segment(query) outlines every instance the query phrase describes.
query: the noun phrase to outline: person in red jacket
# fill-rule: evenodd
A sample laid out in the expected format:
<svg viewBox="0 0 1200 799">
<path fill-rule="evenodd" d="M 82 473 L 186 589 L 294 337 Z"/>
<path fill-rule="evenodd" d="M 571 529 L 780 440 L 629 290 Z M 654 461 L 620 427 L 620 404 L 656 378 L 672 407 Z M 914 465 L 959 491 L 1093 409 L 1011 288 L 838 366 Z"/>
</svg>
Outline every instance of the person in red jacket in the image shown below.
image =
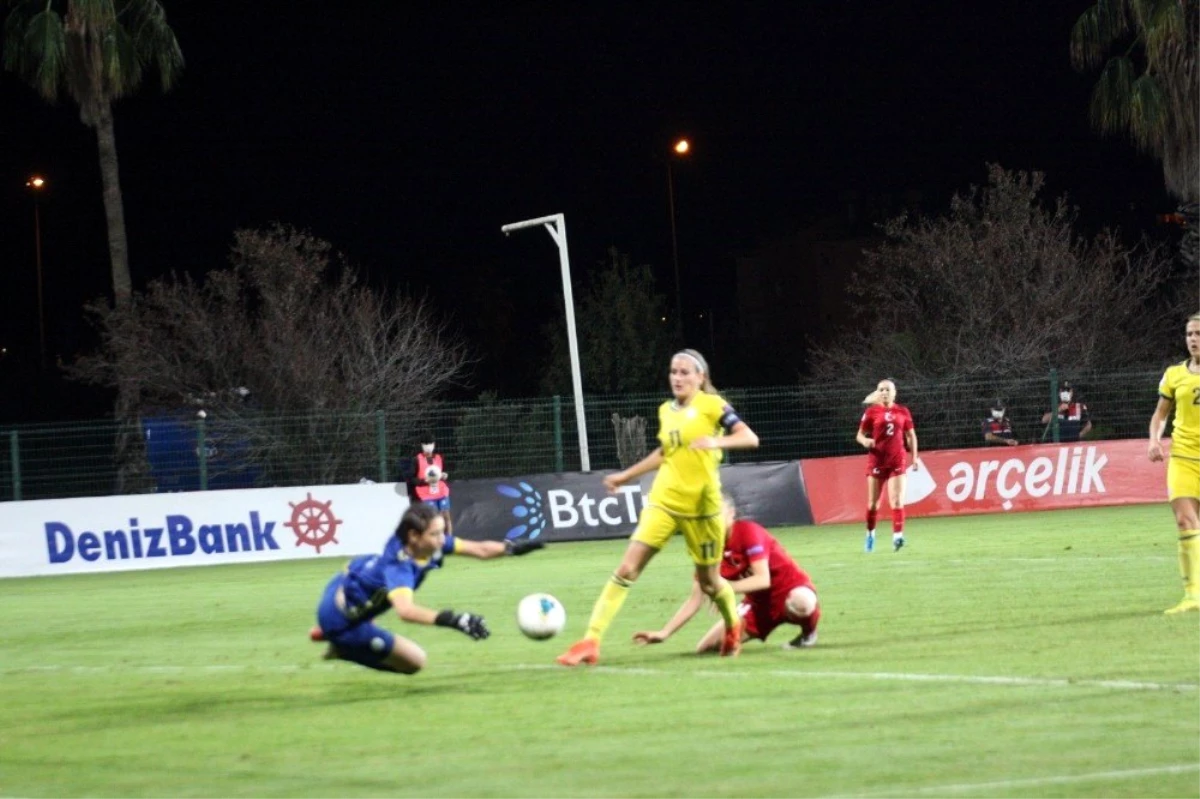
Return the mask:
<svg viewBox="0 0 1200 799">
<path fill-rule="evenodd" d="M 439 511 L 445 520 L 447 534 L 452 533 L 452 527 L 450 498 L 449 473 L 444 470 L 444 462 L 441 454 L 436 452 L 436 444 L 433 435 L 428 435 L 422 440 L 421 449 L 414 458 L 413 490 L 417 499 Z"/>
</svg>

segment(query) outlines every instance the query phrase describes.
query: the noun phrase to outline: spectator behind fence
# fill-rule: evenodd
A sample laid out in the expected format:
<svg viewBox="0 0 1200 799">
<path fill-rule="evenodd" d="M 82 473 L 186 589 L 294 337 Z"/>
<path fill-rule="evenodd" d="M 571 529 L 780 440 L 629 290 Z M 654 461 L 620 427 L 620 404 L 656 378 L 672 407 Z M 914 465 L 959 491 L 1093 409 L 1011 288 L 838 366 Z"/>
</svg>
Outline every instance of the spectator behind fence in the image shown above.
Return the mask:
<svg viewBox="0 0 1200 799">
<path fill-rule="evenodd" d="M 440 513 L 444 519 L 447 534 L 453 534 L 453 525 L 451 515 L 450 490 L 448 483 L 449 473 L 444 470 L 444 462 L 441 454 L 435 452 L 436 445 L 433 434 L 431 433 L 422 438 L 421 449 L 414 457 L 415 471 L 412 484 L 417 500 L 432 507 Z"/>
<path fill-rule="evenodd" d="M 1062 442 L 1075 442 L 1086 436 L 1092 429 L 1088 406 L 1080 399 L 1073 386 L 1069 381 L 1063 381 L 1059 391 L 1059 402 L 1056 411 L 1047 411 L 1042 418 L 1042 422 L 1047 425 L 1042 437 L 1044 441 L 1049 436 L 1054 414 L 1057 414 L 1059 436 L 1058 440 Z"/>
<path fill-rule="evenodd" d="M 986 445 L 1001 445 L 1014 446 L 1019 443 L 1012 428 L 1011 422 L 1007 414 L 1005 406 L 1002 400 L 997 399 L 993 404 L 989 414 L 982 422 L 982 435 Z"/>
</svg>

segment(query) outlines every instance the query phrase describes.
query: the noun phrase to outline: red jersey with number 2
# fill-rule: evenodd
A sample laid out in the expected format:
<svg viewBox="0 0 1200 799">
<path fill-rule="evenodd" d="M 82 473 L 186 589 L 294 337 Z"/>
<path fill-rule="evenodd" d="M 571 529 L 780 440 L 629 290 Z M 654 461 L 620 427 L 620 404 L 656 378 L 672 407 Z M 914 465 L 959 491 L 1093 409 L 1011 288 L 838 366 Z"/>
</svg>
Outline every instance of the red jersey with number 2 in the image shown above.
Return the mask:
<svg viewBox="0 0 1200 799">
<path fill-rule="evenodd" d="M 873 405 L 867 408 L 860 423 L 860 431 L 875 442 L 868 452 L 868 474 L 876 473 L 874 469 L 903 472 L 906 466 L 905 434 L 914 428 L 912 417 L 908 409 L 898 403 L 888 407 L 881 405 Z"/>
</svg>

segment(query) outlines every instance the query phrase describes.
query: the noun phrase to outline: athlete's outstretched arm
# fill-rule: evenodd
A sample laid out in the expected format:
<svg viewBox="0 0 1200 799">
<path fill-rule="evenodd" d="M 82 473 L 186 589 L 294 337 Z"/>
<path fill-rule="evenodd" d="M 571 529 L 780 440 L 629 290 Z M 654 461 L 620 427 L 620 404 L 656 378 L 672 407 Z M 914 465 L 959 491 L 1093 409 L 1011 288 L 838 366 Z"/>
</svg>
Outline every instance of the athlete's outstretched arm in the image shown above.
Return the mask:
<svg viewBox="0 0 1200 799">
<path fill-rule="evenodd" d="M 626 469 L 612 474 L 606 475 L 603 479 L 604 484 L 610 492 L 615 492 L 616 488 L 660 467 L 663 462 L 663 453 L 662 448 L 658 447 L 642 459 Z"/>
<path fill-rule="evenodd" d="M 520 556 L 545 547 L 544 542 L 527 540 L 521 541 L 508 540 L 504 541 L 475 541 L 457 537 L 455 545 L 455 553 L 485 560 L 507 555 Z"/>
<path fill-rule="evenodd" d="M 663 642 L 686 624 L 698 611 L 703 603 L 704 595 L 700 588 L 698 581 L 693 580 L 691 594 L 662 629 L 657 631 L 640 631 L 634 634 L 633 640 L 640 644 L 651 644 Z"/>
<path fill-rule="evenodd" d="M 771 585 L 768 557 L 761 557 L 751 561 L 751 575 L 737 580 L 730 580 L 729 585 L 736 593 L 747 594 L 769 589 Z"/>
<path fill-rule="evenodd" d="M 453 628 L 476 640 L 481 640 L 490 636 L 490 631 L 482 616 L 466 612 L 459 612 L 449 609 L 437 611 L 416 604 L 413 600 L 413 591 L 409 588 L 401 588 L 392 591 L 389 597 L 394 610 L 402 620 L 415 623 Z"/>
<path fill-rule="evenodd" d="M 389 595 L 389 599 L 395 612 L 399 618 L 407 622 L 430 625 L 434 624 L 437 616 L 437 612 L 429 608 L 416 604 L 413 599 L 413 591 L 407 588 L 393 590 Z"/>
</svg>

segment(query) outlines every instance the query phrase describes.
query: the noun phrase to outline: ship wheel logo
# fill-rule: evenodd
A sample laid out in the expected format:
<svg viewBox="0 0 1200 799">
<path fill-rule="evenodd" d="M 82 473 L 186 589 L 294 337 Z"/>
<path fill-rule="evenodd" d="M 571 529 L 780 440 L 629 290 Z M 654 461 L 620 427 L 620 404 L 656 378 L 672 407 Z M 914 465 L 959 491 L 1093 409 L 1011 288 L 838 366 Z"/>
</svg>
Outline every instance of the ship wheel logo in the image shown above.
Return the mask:
<svg viewBox="0 0 1200 799">
<path fill-rule="evenodd" d="M 296 538 L 296 546 L 307 545 L 313 547 L 318 555 L 321 551 L 321 547 L 333 543 L 338 543 L 336 536 L 338 526 L 343 521 L 335 517 L 331 508 L 332 500 L 324 503 L 313 499 L 310 491 L 305 501 L 298 503 L 288 502 L 293 509 L 290 521 L 284 523 L 284 526 L 291 528 Z"/>
</svg>

